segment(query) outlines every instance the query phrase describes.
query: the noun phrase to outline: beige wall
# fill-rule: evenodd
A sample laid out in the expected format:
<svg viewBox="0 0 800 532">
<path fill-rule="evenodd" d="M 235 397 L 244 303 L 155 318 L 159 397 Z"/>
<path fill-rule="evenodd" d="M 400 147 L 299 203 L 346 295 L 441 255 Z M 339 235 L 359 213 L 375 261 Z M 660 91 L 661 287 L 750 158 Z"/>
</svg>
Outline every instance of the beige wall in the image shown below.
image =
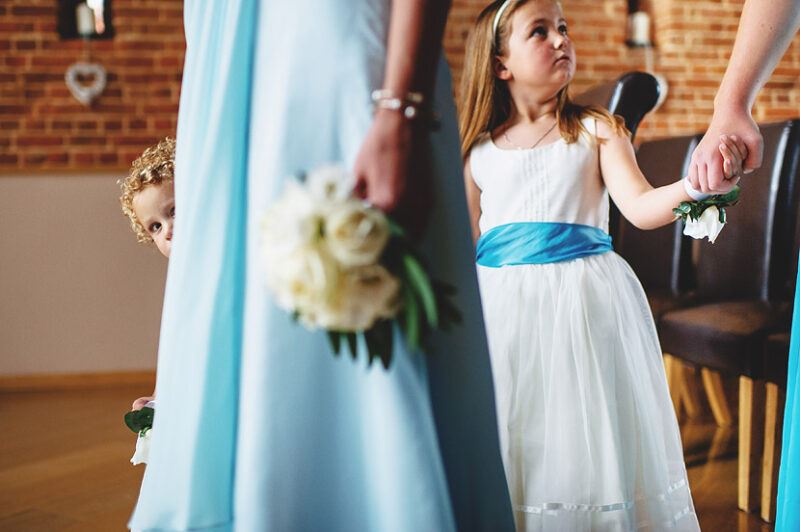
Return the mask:
<svg viewBox="0 0 800 532">
<path fill-rule="evenodd" d="M 118 207 L 117 175 L 0 175 L 0 376 L 61 373 L 108 372 L 154 369 L 167 261 L 153 247 L 137 244 Z"/>
</svg>

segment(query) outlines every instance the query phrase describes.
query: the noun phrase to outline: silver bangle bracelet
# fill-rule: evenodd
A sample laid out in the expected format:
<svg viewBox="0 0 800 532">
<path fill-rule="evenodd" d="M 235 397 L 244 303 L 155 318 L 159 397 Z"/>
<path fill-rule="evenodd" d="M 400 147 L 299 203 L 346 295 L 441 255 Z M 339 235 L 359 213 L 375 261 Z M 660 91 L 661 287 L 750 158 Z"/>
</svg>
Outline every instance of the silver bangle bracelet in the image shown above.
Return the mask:
<svg viewBox="0 0 800 532">
<path fill-rule="evenodd" d="M 371 94 L 371 98 L 373 102 L 377 102 L 379 100 L 398 99 L 409 103 L 419 105 L 424 102 L 425 98 L 423 93 L 419 92 L 410 91 L 404 94 L 399 94 L 390 89 L 376 89 Z"/>
<path fill-rule="evenodd" d="M 401 112 L 406 119 L 413 119 L 419 116 L 421 106 L 425 100 L 424 95 L 420 92 L 408 92 L 402 95 L 389 89 L 378 89 L 371 92 L 371 99 L 376 108 L 397 111 Z"/>
<path fill-rule="evenodd" d="M 376 108 L 381 109 L 385 109 L 399 111 L 408 119 L 413 119 L 418 116 L 419 110 L 416 105 L 402 100 L 398 98 L 383 98 L 381 99 L 373 100 Z"/>
</svg>

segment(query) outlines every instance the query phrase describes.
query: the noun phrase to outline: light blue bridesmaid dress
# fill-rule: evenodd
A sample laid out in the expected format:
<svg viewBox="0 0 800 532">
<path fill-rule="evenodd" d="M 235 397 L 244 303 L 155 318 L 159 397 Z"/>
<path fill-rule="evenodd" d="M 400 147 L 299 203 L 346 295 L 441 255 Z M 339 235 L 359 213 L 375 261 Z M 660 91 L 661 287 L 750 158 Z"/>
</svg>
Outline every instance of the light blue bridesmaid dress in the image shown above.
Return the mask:
<svg viewBox="0 0 800 532">
<path fill-rule="evenodd" d="M 775 527 L 775 532 L 800 532 L 800 394 L 797 387 L 800 380 L 800 270 L 798 267 L 798 278 L 795 295 L 793 320 L 791 334 L 783 431 L 782 448 L 779 477 L 777 501 L 777 511 Z"/>
<path fill-rule="evenodd" d="M 185 2 L 186 57 L 178 129 L 176 192 L 178 217 L 165 298 L 158 368 L 158 405 L 150 460 L 130 527 L 136 530 L 289 531 L 386 531 L 513 530 L 513 521 L 498 447 L 492 383 L 473 260 L 449 73 L 443 61 L 438 72 L 434 105 L 443 127 L 430 135 L 434 168 L 432 186 L 437 203 L 421 246 L 435 277 L 456 285 L 464 323 L 453 331 L 433 336 L 428 355 L 408 352 L 398 339 L 392 369 L 367 368 L 363 351 L 358 361 L 333 356 L 323 333 L 306 331 L 273 305 L 264 287 L 258 229 L 260 217 L 290 175 L 336 160 L 351 167 L 372 119 L 370 90 L 381 87 L 385 59 L 390 0 L 196 1 Z"/>
</svg>

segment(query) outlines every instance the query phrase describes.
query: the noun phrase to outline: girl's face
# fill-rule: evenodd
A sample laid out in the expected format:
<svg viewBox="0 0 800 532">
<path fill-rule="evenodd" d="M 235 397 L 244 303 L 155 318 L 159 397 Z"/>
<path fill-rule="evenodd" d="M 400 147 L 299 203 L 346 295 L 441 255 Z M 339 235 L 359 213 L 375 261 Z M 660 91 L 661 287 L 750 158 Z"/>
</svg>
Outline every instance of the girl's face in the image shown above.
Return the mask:
<svg viewBox="0 0 800 532">
<path fill-rule="evenodd" d="M 567 25 L 559 5 L 552 0 L 534 0 L 518 8 L 510 18 L 511 30 L 504 56 L 498 56 L 496 75 L 507 82 L 512 92 L 516 87 L 533 89 L 547 98 L 553 96 L 571 81 L 575 72 L 575 51 L 567 33 Z"/>
<path fill-rule="evenodd" d="M 170 257 L 175 212 L 174 187 L 172 181 L 165 181 L 157 185 L 146 186 L 134 196 L 132 203 L 134 213 L 154 242 L 159 251 L 166 257 Z"/>
</svg>

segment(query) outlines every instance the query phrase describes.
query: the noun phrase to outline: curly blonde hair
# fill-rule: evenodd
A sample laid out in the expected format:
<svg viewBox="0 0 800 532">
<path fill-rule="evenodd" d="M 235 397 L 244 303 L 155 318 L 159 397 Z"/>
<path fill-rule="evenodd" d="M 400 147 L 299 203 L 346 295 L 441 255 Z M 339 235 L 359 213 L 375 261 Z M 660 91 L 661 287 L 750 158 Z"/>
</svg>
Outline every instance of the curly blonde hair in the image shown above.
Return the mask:
<svg viewBox="0 0 800 532">
<path fill-rule="evenodd" d="M 147 149 L 132 164 L 128 175 L 119 181 L 122 194 L 120 200 L 123 213 L 129 219 L 131 227 L 140 243 L 149 243 L 153 240 L 137 217 L 133 208 L 133 201 L 135 196 L 144 189 L 149 186 L 159 185 L 165 182 L 170 183 L 174 181 L 175 139 L 167 137 L 154 146 Z"/>
</svg>

